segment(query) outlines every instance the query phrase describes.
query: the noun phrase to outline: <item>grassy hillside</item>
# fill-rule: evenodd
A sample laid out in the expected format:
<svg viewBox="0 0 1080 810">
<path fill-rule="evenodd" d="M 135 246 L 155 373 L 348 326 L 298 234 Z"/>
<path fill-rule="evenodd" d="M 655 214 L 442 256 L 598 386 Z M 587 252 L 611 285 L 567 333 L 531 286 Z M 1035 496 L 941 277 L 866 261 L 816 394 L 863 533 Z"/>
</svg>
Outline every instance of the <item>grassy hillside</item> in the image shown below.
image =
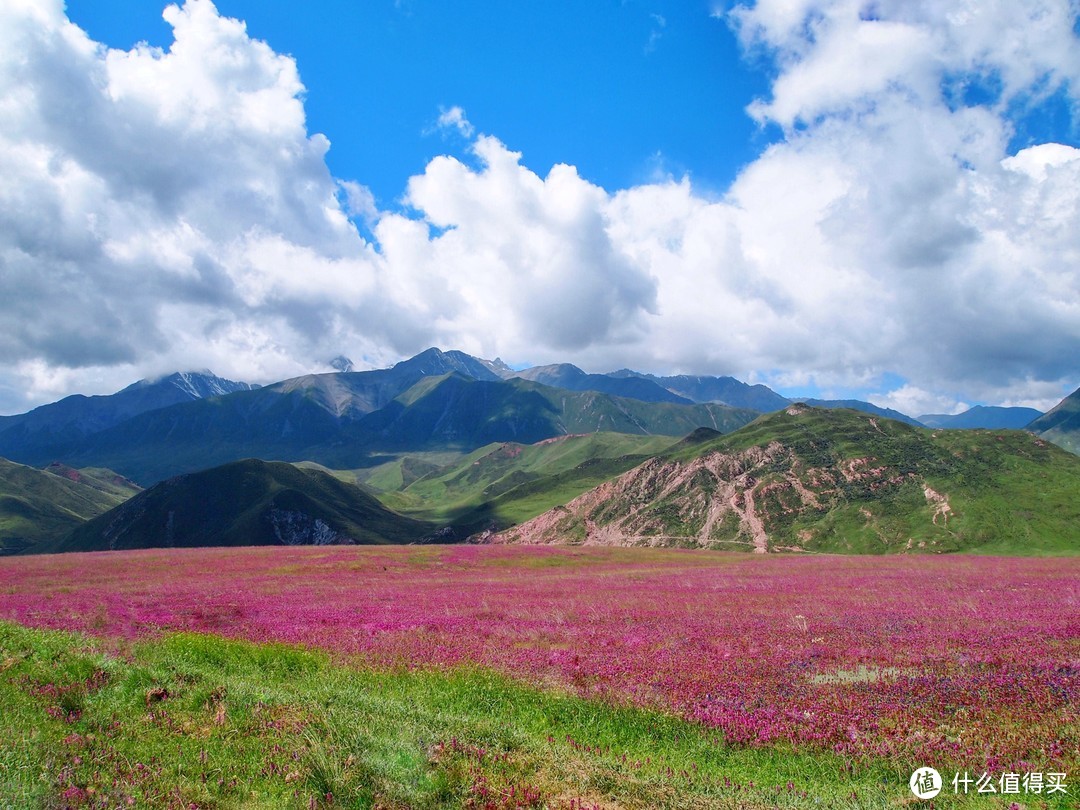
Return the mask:
<svg viewBox="0 0 1080 810">
<path fill-rule="evenodd" d="M 493 525 L 504 527 L 525 520 L 568 500 L 669 448 L 677 440 L 667 436 L 640 436 L 606 433 L 556 437 L 530 445 L 514 443 L 493 443 L 464 456 L 448 465 L 436 467 L 424 458 L 406 457 L 367 480 L 368 486 L 384 485 L 380 498 L 389 508 L 419 518 L 454 525 L 460 537 Z"/>
<path fill-rule="evenodd" d="M 1075 553 L 1080 549 L 1080 459 L 1024 432 L 932 431 L 851 411 L 794 407 L 762 417 L 734 434 L 685 444 L 503 535 L 507 542 L 598 543 L 857 553 L 975 551 L 1006 554 Z"/>
<path fill-rule="evenodd" d="M 46 549 L 64 551 L 170 547 L 353 543 L 385 543 L 414 541 L 433 531 L 431 526 L 390 512 L 368 494 L 319 470 L 302 470 L 286 463 L 248 460 L 170 479 L 151 488 L 105 514 L 75 529 L 66 539 Z"/>
<path fill-rule="evenodd" d="M 0 459 L 0 552 L 15 553 L 63 536 L 82 523 L 107 511 L 139 491 L 138 487 L 108 470 L 94 469 L 76 470 L 60 465 L 52 465 L 45 471 Z"/>
</svg>

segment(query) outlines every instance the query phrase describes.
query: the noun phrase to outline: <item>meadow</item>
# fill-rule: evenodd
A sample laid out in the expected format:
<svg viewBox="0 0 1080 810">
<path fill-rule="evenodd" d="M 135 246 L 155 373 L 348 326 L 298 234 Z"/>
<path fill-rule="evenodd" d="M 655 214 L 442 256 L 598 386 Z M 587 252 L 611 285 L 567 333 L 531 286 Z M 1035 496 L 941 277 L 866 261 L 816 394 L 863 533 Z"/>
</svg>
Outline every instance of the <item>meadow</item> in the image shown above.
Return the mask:
<svg viewBox="0 0 1080 810">
<path fill-rule="evenodd" d="M 1074 558 L 769 556 L 635 549 L 418 546 L 169 550 L 0 559 L 0 705 L 3 709 L 0 793 L 49 806 L 189 806 L 527 807 L 891 807 L 914 801 L 906 781 L 916 766 L 993 778 L 998 794 L 942 795 L 925 807 L 1072 807 L 1076 790 L 1002 792 L 1010 774 L 1076 774 L 1080 753 L 1080 561 Z"/>
</svg>

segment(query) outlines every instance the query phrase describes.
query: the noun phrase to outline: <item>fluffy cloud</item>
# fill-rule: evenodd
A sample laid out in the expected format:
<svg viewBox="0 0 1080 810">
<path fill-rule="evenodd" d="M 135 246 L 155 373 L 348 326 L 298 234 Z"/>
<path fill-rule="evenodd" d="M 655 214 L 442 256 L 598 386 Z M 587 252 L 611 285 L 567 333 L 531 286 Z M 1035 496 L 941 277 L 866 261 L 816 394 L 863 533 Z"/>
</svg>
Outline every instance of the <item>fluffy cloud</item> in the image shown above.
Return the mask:
<svg viewBox="0 0 1080 810">
<path fill-rule="evenodd" d="M 466 339 L 461 326 L 473 322 L 520 356 L 531 346 L 576 353 L 598 344 L 627 342 L 641 335 L 641 317 L 654 307 L 655 282 L 640 266 L 628 260 L 607 232 L 607 192 L 581 179 L 573 167 L 557 164 L 543 179 L 520 164 L 520 157 L 491 136 L 480 136 L 472 147 L 482 167 L 475 171 L 450 156 L 431 161 L 423 175 L 410 179 L 407 200 L 443 233 L 431 239 L 425 260 L 398 259 L 396 242 L 381 228 L 376 232 L 385 247 L 385 255 L 395 277 L 423 274 L 425 285 L 436 277 L 447 291 L 443 301 L 436 301 L 440 316 L 449 319 L 447 339 Z M 387 230 L 401 226 L 400 217 L 388 217 Z"/>
<path fill-rule="evenodd" d="M 106 50 L 65 19 L 59 0 L 4 5 L 0 10 L 0 85 L 3 95 L 0 135 L 0 268 L 0 346 L 11 371 L 29 377 L 32 394 L 49 395 L 55 382 L 79 381 L 79 374 L 42 374 L 41 369 L 84 369 L 83 379 L 130 377 L 133 372 L 206 365 L 234 373 L 285 370 L 291 363 L 252 369 L 253 351 L 277 343 L 311 344 L 328 327 L 313 322 L 305 308 L 314 300 L 335 295 L 323 285 L 323 271 L 353 260 L 352 275 L 363 275 L 365 248 L 338 202 L 338 187 L 324 164 L 328 140 L 306 132 L 300 82 L 294 61 L 249 38 L 240 22 L 220 17 L 209 0 L 197 0 L 164 11 L 176 37 L 168 52 L 141 46 L 131 51 Z M 318 260 L 288 271 L 282 262 L 306 250 Z M 292 252 L 272 250 L 285 242 Z"/>
<path fill-rule="evenodd" d="M 340 352 L 380 365 L 433 344 L 529 363 L 569 360 L 598 371 L 618 367 L 710 373 L 873 391 L 897 374 L 908 382 L 876 397 L 909 409 L 952 410 L 963 400 L 1049 402 L 1076 379 L 1080 331 L 1080 149 L 1043 143 L 1009 154 L 1013 119 L 1051 94 L 1080 91 L 1080 54 L 1068 0 L 1037 4 L 827 0 L 761 0 L 727 15 L 746 45 L 777 65 L 771 93 L 748 111 L 785 134 L 745 168 L 721 199 L 704 195 L 686 178 L 613 191 L 598 187 L 564 164 L 539 175 L 497 138 L 475 132 L 461 107 L 442 110 L 438 124 L 469 139 L 466 155 L 437 157 L 407 183 L 401 211 L 378 211 L 367 188 L 329 175 L 326 137 L 307 132 L 298 67 L 202 0 L 165 10 L 176 41 L 167 49 L 108 50 L 66 20 L 60 0 L 20 0 L 0 6 L 0 350 L 0 404 L 10 411 L 75 390 L 113 390 L 136 376 L 203 365 L 236 378 L 265 381 L 307 371 Z M 362 238 L 350 218 L 363 221 L 372 241 Z"/>
</svg>

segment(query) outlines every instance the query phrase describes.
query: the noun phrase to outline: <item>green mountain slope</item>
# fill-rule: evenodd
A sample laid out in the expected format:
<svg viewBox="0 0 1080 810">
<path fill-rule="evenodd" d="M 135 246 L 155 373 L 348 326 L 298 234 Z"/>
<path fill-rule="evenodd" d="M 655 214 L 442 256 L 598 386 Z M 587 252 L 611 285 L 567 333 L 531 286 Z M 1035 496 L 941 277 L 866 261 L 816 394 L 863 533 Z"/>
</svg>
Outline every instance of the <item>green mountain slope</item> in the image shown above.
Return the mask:
<svg viewBox="0 0 1080 810">
<path fill-rule="evenodd" d="M 975 550 L 990 553 L 1075 553 L 1080 547 L 1080 460 L 1025 432 L 933 431 L 852 411 L 814 409 L 799 405 L 765 416 L 729 436 L 686 443 L 498 537 L 503 542 L 664 545 L 773 551 L 784 550 L 854 553 Z"/>
<path fill-rule="evenodd" d="M 609 432 L 637 435 L 681 436 L 703 425 L 726 433 L 748 423 L 759 414 L 715 404 L 687 404 L 639 401 L 591 391 L 568 391 L 520 379 L 496 382 L 480 381 L 453 374 L 422 381 L 389 405 L 356 423 L 356 440 L 366 439 L 373 448 L 394 450 L 445 447 L 474 449 L 493 442 L 510 441 L 528 444 L 561 435 Z"/>
<path fill-rule="evenodd" d="M 161 482 L 112 510 L 75 529 L 65 540 L 46 550 L 57 551 L 179 547 L 297 544 L 387 543 L 415 541 L 432 532 L 433 526 L 392 513 L 363 491 L 318 470 L 299 469 L 289 464 L 248 459 Z"/>
<path fill-rule="evenodd" d="M 527 445 L 510 442 L 489 444 L 443 467 L 435 467 L 423 459 L 407 456 L 367 480 L 368 486 L 384 486 L 379 499 L 393 510 L 416 517 L 453 525 L 458 537 L 493 526 L 502 527 L 513 525 L 560 504 L 670 448 L 676 440 L 666 436 L 638 436 L 608 433 L 562 436 Z M 413 477 L 413 472 L 426 468 L 424 474 Z"/>
<path fill-rule="evenodd" d="M 1048 412 L 1030 423 L 1025 429 L 1076 454 L 1080 454 L 1080 388 Z"/>
<path fill-rule="evenodd" d="M 40 543 L 55 541 L 82 523 L 105 512 L 138 492 L 138 487 L 108 470 L 76 470 L 57 464 L 41 470 L 0 459 L 0 553 L 19 553 Z"/>
</svg>

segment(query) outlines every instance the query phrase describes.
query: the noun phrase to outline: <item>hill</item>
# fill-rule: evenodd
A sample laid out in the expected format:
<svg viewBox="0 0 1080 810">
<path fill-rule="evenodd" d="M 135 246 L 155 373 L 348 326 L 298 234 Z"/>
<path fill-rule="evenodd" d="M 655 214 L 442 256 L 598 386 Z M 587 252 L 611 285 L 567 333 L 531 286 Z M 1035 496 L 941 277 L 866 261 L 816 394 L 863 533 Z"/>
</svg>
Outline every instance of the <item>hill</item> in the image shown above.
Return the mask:
<svg viewBox="0 0 1080 810">
<path fill-rule="evenodd" d="M 41 470 L 0 459 L 0 553 L 19 553 L 42 543 L 52 542 L 65 535 L 78 525 L 107 511 L 139 491 L 137 486 L 108 470 L 76 470 L 58 464 Z"/>
<path fill-rule="evenodd" d="M 1080 388 L 1067 397 L 1050 411 L 1031 422 L 1025 429 L 1042 437 L 1075 454 L 1080 454 Z"/>
<path fill-rule="evenodd" d="M 796 405 L 761 418 L 730 435 L 678 447 L 496 538 L 500 542 L 683 546 L 773 551 L 787 550 L 854 553 L 973 550 L 997 553 L 1074 553 L 1080 549 L 1080 460 L 1024 432 L 932 431 L 851 411 L 817 409 Z"/>
<path fill-rule="evenodd" d="M 939 414 L 929 414 L 918 417 L 918 421 L 927 427 L 955 429 L 989 429 L 993 430 L 1014 429 L 1022 429 L 1043 414 L 1036 409 L 1019 407 L 975 406 L 962 413 L 953 415 Z"/>
<path fill-rule="evenodd" d="M 670 448 L 678 440 L 667 436 L 638 436 L 610 433 L 559 436 L 530 445 L 513 442 L 491 443 L 446 465 L 434 466 L 421 457 L 405 456 L 364 479 L 367 485 L 381 490 L 379 497 L 386 506 L 410 516 L 452 525 L 457 538 L 495 526 L 504 527 L 518 523 L 566 501 Z"/>
<path fill-rule="evenodd" d="M 54 551 L 78 551 L 171 547 L 270 545 L 383 544 L 415 541 L 432 532 L 433 526 L 394 514 L 365 492 L 318 470 L 299 469 L 289 464 L 249 459 L 163 481 L 104 514 L 75 529 L 65 540 L 45 550 Z"/>
</svg>

